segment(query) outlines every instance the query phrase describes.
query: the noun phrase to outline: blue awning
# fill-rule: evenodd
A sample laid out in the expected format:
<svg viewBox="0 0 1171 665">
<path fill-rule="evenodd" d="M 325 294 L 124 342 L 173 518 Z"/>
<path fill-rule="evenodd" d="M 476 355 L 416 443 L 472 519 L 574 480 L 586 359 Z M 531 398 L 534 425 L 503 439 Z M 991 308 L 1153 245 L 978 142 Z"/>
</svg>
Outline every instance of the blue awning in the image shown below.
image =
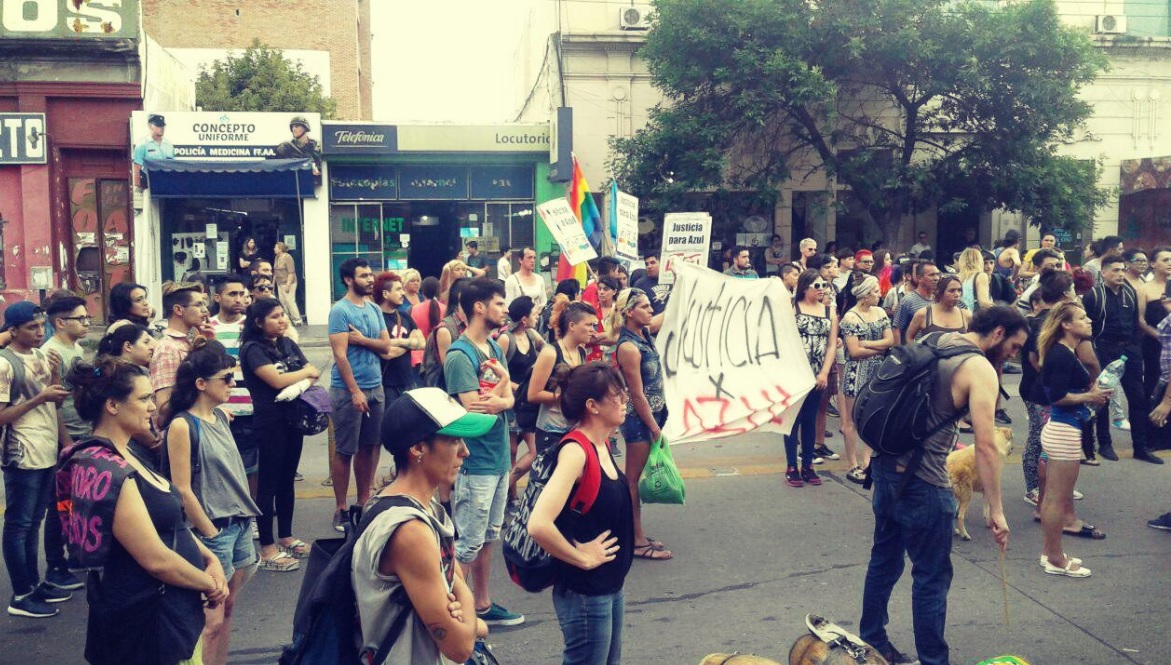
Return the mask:
<svg viewBox="0 0 1171 665">
<path fill-rule="evenodd" d="M 276 159 L 249 161 L 187 161 L 147 158 L 144 163 L 144 170 L 147 174 L 151 196 L 158 198 L 297 198 L 314 198 L 315 194 L 311 159 Z"/>
</svg>

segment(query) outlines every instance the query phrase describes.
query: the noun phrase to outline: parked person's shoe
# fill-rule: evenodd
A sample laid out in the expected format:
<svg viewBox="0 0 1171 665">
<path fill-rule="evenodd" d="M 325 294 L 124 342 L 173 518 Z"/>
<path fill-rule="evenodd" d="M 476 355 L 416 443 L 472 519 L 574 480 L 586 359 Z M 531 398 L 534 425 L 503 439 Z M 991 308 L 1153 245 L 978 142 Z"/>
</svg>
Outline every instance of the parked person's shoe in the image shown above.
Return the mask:
<svg viewBox="0 0 1171 665">
<path fill-rule="evenodd" d="M 68 591 L 77 590 L 82 588 L 86 585 L 68 570 L 58 569 L 51 569 L 46 572 L 44 583 L 47 585 L 59 589 Z"/>
<path fill-rule="evenodd" d="M 892 665 L 919 665 L 920 661 L 904 654 L 899 651 L 890 644 L 888 649 L 882 652 L 883 657 Z"/>
<path fill-rule="evenodd" d="M 847 480 L 862 485 L 865 481 L 865 472 L 860 466 L 856 466 L 846 474 Z"/>
<path fill-rule="evenodd" d="M 786 482 L 790 487 L 803 487 L 804 483 L 801 475 L 796 466 L 789 466 L 785 474 Z"/>
<path fill-rule="evenodd" d="M 494 602 L 488 609 L 476 612 L 477 616 L 489 626 L 513 626 L 522 624 L 525 620 L 524 615 L 512 612 Z"/>
<path fill-rule="evenodd" d="M 1101 446 L 1098 451 L 1098 455 L 1103 458 L 1110 461 L 1118 461 L 1119 459 L 1117 454 L 1111 446 Z"/>
<path fill-rule="evenodd" d="M 835 406 L 831 400 L 827 406 L 827 410 L 826 412 L 828 416 L 837 418 L 841 416 L 836 406 Z"/>
<path fill-rule="evenodd" d="M 995 412 L 995 422 L 1000 425 L 1007 426 L 1011 425 L 1013 421 L 1008 415 L 1003 408 L 999 409 Z"/>
<path fill-rule="evenodd" d="M 1147 451 L 1143 450 L 1144 451 L 1135 451 L 1132 457 L 1136 460 L 1144 461 L 1156 465 L 1160 465 L 1164 464 L 1164 460 Z"/>
<path fill-rule="evenodd" d="M 1123 418 L 1121 419 L 1116 419 L 1112 421 L 1112 426 L 1117 429 L 1124 431 L 1131 431 L 1131 425 L 1128 419 Z"/>
<path fill-rule="evenodd" d="M 833 451 L 823 444 L 823 445 L 815 447 L 814 452 L 815 455 L 824 459 L 833 460 L 840 460 L 840 455 Z"/>
<path fill-rule="evenodd" d="M 816 471 L 810 466 L 803 468 L 801 472 L 801 478 L 804 483 L 813 486 L 819 486 L 823 483 Z"/>
<path fill-rule="evenodd" d="M 49 586 L 45 584 L 41 584 L 34 592 L 34 596 L 43 602 L 51 604 L 65 602 L 74 597 L 70 591 Z"/>
<path fill-rule="evenodd" d="M 340 533 L 344 533 L 345 530 L 346 518 L 345 512 L 341 510 L 336 510 L 332 520 L 332 526 L 334 530 Z"/>
<path fill-rule="evenodd" d="M 1152 528 L 1165 531 L 1171 531 L 1171 513 L 1165 513 L 1159 517 L 1148 521 L 1147 525 Z"/>
<path fill-rule="evenodd" d="M 1027 492 L 1023 497 L 1025 502 L 1033 506 L 1038 506 L 1038 501 L 1039 489 L 1034 489 Z"/>
<path fill-rule="evenodd" d="M 34 591 L 22 596 L 14 596 L 7 609 L 8 615 L 29 618 L 49 618 L 57 615 L 60 611 L 37 597 L 37 593 Z"/>
</svg>

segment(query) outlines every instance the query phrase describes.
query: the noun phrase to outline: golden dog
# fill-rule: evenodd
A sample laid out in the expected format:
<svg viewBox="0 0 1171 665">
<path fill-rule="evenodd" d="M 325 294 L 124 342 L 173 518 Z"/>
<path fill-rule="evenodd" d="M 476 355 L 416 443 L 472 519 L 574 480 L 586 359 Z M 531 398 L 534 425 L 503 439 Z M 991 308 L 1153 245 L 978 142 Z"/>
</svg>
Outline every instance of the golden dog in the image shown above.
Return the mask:
<svg viewBox="0 0 1171 665">
<path fill-rule="evenodd" d="M 974 492 L 984 492 L 976 467 L 975 446 L 971 445 L 962 449 L 954 451 L 947 456 L 946 467 L 958 504 L 956 519 L 955 533 L 965 541 L 972 540 L 965 527 L 965 516 Z M 994 441 L 1002 460 L 1013 451 L 1013 434 L 1011 429 L 1006 427 L 996 427 Z M 983 508 L 983 514 L 986 526 L 990 527 L 988 507 L 986 503 Z"/>
</svg>

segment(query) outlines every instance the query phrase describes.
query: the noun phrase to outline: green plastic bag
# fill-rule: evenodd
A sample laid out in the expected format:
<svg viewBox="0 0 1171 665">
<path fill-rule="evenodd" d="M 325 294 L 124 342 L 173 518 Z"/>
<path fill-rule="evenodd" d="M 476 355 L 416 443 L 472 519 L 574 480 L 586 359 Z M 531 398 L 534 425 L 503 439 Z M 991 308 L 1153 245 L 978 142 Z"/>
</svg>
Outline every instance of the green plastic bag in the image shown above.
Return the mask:
<svg viewBox="0 0 1171 665">
<path fill-rule="evenodd" d="M 674 461 L 665 437 L 660 435 L 659 439 L 653 443 L 639 483 L 639 493 L 643 503 L 685 504 L 685 489 L 682 477 Z"/>
</svg>

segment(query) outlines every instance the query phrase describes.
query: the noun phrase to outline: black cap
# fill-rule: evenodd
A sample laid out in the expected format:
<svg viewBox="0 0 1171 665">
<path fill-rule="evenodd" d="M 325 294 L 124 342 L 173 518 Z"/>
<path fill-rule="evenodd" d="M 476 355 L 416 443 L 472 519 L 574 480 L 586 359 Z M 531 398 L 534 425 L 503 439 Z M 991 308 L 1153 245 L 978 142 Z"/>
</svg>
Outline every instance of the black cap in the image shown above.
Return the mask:
<svg viewBox="0 0 1171 665">
<path fill-rule="evenodd" d="M 444 391 L 434 387 L 425 387 L 407 391 L 387 406 L 382 425 L 382 446 L 392 454 L 408 450 L 412 446 L 437 434 L 459 438 L 484 436 L 497 422 L 498 416 L 469 412 L 458 402 Z"/>
<path fill-rule="evenodd" d="M 157 114 L 151 114 L 148 118 L 148 124 L 153 125 L 160 127 L 165 127 L 166 125 L 165 119 L 163 115 Z"/>
</svg>

